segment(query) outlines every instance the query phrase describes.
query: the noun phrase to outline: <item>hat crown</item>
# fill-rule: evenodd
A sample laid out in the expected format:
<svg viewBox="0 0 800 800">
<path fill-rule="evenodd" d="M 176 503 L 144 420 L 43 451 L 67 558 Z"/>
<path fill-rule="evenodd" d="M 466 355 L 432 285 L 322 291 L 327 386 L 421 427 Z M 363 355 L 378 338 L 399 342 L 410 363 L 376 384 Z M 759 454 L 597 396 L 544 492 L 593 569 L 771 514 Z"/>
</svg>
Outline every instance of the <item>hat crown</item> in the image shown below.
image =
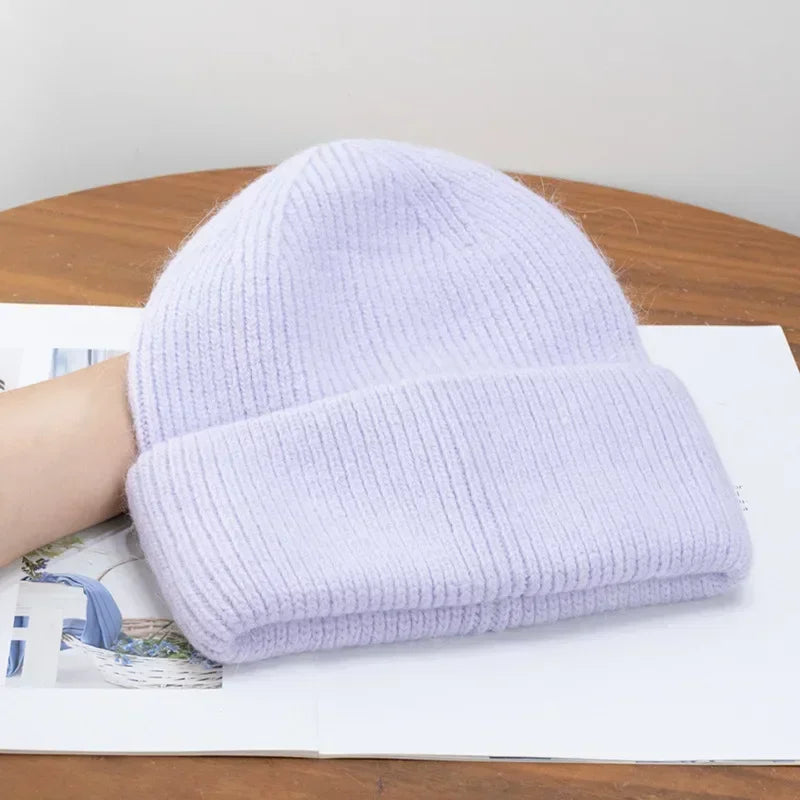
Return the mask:
<svg viewBox="0 0 800 800">
<path fill-rule="evenodd" d="M 577 226 L 554 206 L 508 176 L 475 162 L 433 149 L 382 141 L 348 140 L 316 147 L 298 154 L 245 188 L 196 231 L 169 263 L 149 301 L 138 351 L 147 351 L 148 387 L 136 381 L 136 356 L 132 368 L 132 402 L 141 446 L 219 424 L 289 408 L 372 386 L 441 376 L 641 358 L 641 349 L 630 310 L 607 264 Z"/>
</svg>

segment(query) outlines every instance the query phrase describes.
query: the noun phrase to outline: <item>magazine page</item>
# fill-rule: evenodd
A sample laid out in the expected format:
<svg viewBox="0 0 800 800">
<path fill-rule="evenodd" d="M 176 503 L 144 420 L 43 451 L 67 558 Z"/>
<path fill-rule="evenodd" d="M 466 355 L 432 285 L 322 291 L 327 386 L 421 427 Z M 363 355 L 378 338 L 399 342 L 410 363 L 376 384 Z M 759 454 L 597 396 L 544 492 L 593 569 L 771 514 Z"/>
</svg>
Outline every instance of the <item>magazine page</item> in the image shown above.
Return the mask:
<svg viewBox="0 0 800 800">
<path fill-rule="evenodd" d="M 798 572 L 800 563 L 800 376 L 780 328 L 642 327 L 642 335 L 652 359 L 680 375 L 706 421 L 738 493 L 754 541 L 754 569 L 741 590 L 711 600 L 621 612 L 471 638 L 419 642 L 292 656 L 244 666 L 218 667 L 194 651 L 172 622 L 127 517 L 120 517 L 40 548 L 0 573 L 0 653 L 7 653 L 7 668 L 0 678 L 0 750 L 48 752 L 213 753 L 476 758 L 519 758 L 669 761 L 771 761 L 800 759 L 796 725 L 800 704 L 795 684 L 800 665 Z M 5 391 L 126 351 L 135 333 L 139 310 L 0 305 L 0 377 Z M 119 613 L 120 636 L 103 639 L 103 624 L 87 625 L 93 608 L 95 620 Z"/>
<path fill-rule="evenodd" d="M 0 748 L 14 750 L 119 752 L 278 751 L 293 753 L 315 753 L 315 708 L 309 660 L 256 667 L 225 668 L 203 657 L 189 644 L 172 619 L 138 543 L 137 532 L 126 514 L 54 541 L 25 555 L 19 562 L 0 571 L 0 673 Z M 139 309 L 0 305 L 0 392 L 60 376 L 126 352 L 135 332 Z"/>
</svg>

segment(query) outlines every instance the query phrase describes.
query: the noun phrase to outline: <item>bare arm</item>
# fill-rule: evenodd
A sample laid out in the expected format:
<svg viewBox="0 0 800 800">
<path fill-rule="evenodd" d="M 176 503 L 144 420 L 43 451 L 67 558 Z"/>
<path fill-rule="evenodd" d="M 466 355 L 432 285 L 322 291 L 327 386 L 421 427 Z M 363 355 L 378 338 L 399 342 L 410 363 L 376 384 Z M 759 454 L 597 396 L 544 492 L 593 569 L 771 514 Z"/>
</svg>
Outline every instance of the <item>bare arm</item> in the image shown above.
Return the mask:
<svg viewBox="0 0 800 800">
<path fill-rule="evenodd" d="M 121 356 L 47 382 L 0 394 L 0 566 L 32 549 L 115 515 L 125 509 L 124 486 L 125 475 L 135 455 L 135 444 L 126 396 L 125 381 L 128 356 Z"/>
</svg>

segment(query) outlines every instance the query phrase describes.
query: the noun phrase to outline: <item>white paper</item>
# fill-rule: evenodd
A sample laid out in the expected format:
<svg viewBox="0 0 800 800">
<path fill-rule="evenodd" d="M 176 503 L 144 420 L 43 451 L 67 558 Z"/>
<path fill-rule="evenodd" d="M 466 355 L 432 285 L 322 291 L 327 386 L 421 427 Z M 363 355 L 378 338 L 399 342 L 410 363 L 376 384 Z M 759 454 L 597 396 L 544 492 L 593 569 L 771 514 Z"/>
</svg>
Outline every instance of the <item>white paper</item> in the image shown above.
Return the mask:
<svg viewBox="0 0 800 800">
<path fill-rule="evenodd" d="M 668 761 L 800 761 L 800 693 L 796 688 L 800 659 L 800 377 L 781 330 L 776 327 L 653 326 L 641 331 L 652 360 L 671 368 L 684 380 L 708 425 L 743 504 L 754 545 L 754 569 L 742 588 L 724 597 L 672 606 L 632 610 L 478 637 L 399 644 L 289 657 L 225 671 L 221 690 L 109 690 L 101 688 L 0 689 L 0 750 L 110 752 L 226 752 L 476 758 L 512 758 Z M 24 381 L 46 379 L 53 347 L 126 349 L 136 328 L 138 309 L 0 306 L 0 372 L 4 350 L 26 346 L 20 369 Z M 0 615 L 8 614 L 10 581 L 0 573 Z M 163 614 L 156 596 L 135 613 Z M 5 634 L 0 618 L 0 649 Z"/>
</svg>

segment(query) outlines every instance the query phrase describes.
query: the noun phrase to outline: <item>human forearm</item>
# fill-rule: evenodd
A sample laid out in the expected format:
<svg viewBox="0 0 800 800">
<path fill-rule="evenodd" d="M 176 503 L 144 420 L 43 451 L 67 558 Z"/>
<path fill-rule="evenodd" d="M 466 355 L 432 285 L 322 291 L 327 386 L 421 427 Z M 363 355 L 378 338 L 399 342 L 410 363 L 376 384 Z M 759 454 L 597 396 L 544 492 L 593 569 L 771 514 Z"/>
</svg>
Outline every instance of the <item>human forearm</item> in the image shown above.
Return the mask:
<svg viewBox="0 0 800 800">
<path fill-rule="evenodd" d="M 127 356 L 122 356 L 56 379 L 0 395 L 0 565 L 5 564 L 22 554 L 54 539 L 98 522 L 124 510 L 124 478 L 136 451 L 125 391 Z"/>
</svg>

